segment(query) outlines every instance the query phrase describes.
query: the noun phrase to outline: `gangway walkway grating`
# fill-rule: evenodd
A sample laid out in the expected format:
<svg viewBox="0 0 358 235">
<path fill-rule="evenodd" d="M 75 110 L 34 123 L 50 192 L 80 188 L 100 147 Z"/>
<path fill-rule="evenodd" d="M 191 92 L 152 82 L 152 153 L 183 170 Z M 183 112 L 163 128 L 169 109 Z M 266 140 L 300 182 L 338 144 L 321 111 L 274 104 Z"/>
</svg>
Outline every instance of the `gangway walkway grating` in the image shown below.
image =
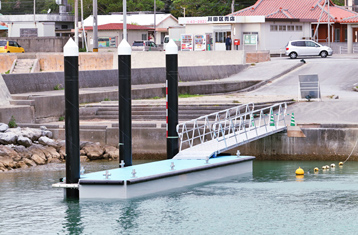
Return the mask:
<svg viewBox="0 0 358 235">
<path fill-rule="evenodd" d="M 287 108 L 287 103 L 283 103 L 275 104 L 271 106 L 255 110 L 253 102 L 217 112 L 184 122 L 177 125 L 177 131 L 179 139 L 179 152 L 173 159 L 206 159 L 217 156 L 218 154 L 247 143 L 288 129 L 287 128 L 285 120 Z"/>
</svg>

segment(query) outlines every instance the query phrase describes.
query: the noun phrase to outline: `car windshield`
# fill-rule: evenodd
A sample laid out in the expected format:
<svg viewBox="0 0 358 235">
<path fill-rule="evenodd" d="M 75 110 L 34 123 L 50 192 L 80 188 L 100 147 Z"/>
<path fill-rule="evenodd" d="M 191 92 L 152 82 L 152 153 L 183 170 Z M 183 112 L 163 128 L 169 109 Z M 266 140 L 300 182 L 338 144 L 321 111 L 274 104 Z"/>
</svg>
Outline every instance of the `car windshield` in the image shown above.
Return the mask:
<svg viewBox="0 0 358 235">
<path fill-rule="evenodd" d="M 168 43 L 169 41 L 169 37 L 165 37 L 164 39 L 164 43 Z"/>
<path fill-rule="evenodd" d="M 0 46 L 6 46 L 6 41 L 0 41 Z"/>
</svg>

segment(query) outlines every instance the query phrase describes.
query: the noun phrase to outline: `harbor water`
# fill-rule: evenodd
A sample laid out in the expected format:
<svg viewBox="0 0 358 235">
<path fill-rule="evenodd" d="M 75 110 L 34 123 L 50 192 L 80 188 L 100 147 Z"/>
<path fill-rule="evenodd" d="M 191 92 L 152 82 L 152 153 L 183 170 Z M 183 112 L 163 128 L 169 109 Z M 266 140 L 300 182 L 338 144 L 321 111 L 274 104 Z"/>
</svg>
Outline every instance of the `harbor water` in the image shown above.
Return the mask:
<svg viewBox="0 0 358 235">
<path fill-rule="evenodd" d="M 65 175 L 65 164 L 52 164 L 0 173 L 0 234 L 166 234 L 231 234 L 358 234 L 358 162 L 346 162 L 343 167 L 339 167 L 337 162 L 287 161 L 254 161 L 252 174 L 188 187 L 164 193 L 126 200 L 63 200 L 63 189 L 54 189 L 50 187 Z M 116 168 L 118 162 L 83 162 L 86 172 Z M 296 177 L 295 172 L 299 166 L 306 171 L 303 178 Z M 329 165 L 334 162 L 337 167 L 322 171 L 322 165 Z M 314 167 L 320 167 L 318 174 L 313 171 Z M 133 164 L 141 163 L 134 160 Z"/>
</svg>

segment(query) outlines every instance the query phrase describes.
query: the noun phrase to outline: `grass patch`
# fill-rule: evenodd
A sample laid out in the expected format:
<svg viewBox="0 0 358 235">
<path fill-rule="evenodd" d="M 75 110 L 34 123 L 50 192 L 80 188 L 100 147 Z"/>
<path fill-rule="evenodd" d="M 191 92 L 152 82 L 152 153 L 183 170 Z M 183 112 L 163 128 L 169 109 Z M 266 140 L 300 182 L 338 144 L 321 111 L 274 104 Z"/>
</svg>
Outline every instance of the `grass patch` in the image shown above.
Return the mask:
<svg viewBox="0 0 358 235">
<path fill-rule="evenodd" d="M 161 99 L 161 97 L 157 96 L 153 97 L 149 99 Z"/>
<path fill-rule="evenodd" d="M 110 99 L 109 98 L 105 98 L 104 101 L 110 101 Z"/>
<path fill-rule="evenodd" d="M 233 103 L 241 103 L 241 102 L 237 100 L 233 100 Z"/>
<path fill-rule="evenodd" d="M 63 86 L 61 85 L 63 84 L 58 84 L 54 86 L 54 90 L 64 90 Z"/>
<path fill-rule="evenodd" d="M 181 98 L 186 98 L 197 97 L 201 97 L 204 95 L 195 94 L 191 95 L 193 94 L 189 94 L 185 93 L 186 94 L 179 94 L 178 97 Z"/>
<path fill-rule="evenodd" d="M 8 124 L 8 125 L 10 128 L 14 128 L 18 126 L 14 117 L 15 116 L 11 116 L 11 118 Z"/>
<path fill-rule="evenodd" d="M 64 121 L 65 119 L 65 117 L 64 116 L 60 116 L 59 119 L 59 121 Z"/>
</svg>

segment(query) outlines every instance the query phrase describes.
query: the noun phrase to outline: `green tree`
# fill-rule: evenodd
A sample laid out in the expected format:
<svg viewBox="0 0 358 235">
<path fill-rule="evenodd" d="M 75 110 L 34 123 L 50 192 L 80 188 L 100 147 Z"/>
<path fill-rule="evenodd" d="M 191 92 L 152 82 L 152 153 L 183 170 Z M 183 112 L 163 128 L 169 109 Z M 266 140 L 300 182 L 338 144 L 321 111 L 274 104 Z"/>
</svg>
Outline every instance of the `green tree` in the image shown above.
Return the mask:
<svg viewBox="0 0 358 235">
<path fill-rule="evenodd" d="M 19 14 L 33 14 L 34 12 L 34 1 L 32 0 L 1 0 L 1 4 L 2 8 L 0 11 L 1 14 L 7 15 L 14 14 L 14 15 Z M 51 13 L 58 13 L 59 8 L 55 0 L 36 0 L 36 11 L 35 9 L 36 14 L 47 14 L 48 9 L 51 9 Z"/>
<path fill-rule="evenodd" d="M 97 0 L 97 4 L 98 8 L 97 13 L 99 15 L 104 15 L 109 14 L 112 12 L 123 12 L 123 1 L 121 0 L 114 1 L 112 0 Z M 127 0 L 127 12 L 138 11 L 154 11 L 154 0 Z M 91 0 L 84 0 L 83 5 L 84 3 L 84 18 L 88 17 L 88 16 L 93 14 L 93 1 Z M 165 6 L 164 2 L 159 0 L 156 0 L 156 10 L 159 11 L 163 11 Z M 69 0 L 69 2 L 73 7 L 74 5 L 74 0 Z M 79 5 L 79 13 L 80 11 L 80 3 Z"/>
</svg>

